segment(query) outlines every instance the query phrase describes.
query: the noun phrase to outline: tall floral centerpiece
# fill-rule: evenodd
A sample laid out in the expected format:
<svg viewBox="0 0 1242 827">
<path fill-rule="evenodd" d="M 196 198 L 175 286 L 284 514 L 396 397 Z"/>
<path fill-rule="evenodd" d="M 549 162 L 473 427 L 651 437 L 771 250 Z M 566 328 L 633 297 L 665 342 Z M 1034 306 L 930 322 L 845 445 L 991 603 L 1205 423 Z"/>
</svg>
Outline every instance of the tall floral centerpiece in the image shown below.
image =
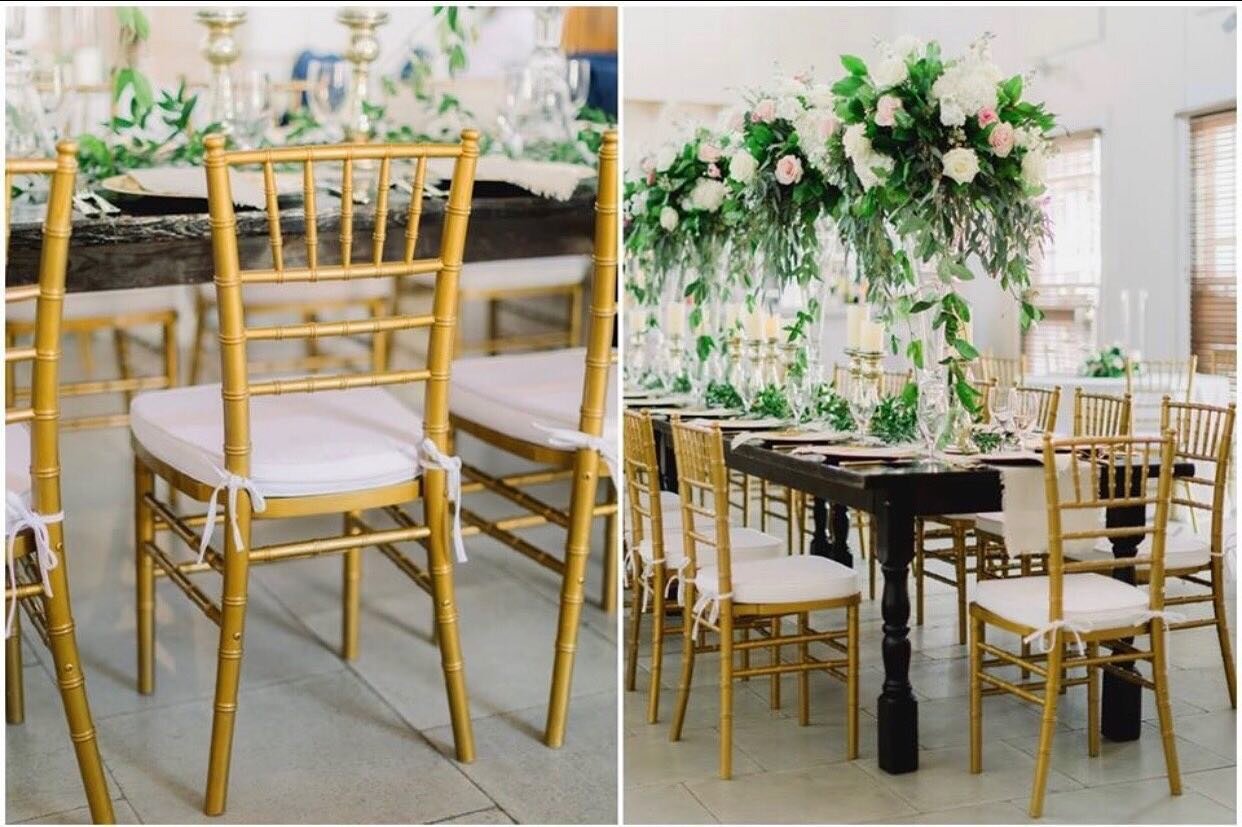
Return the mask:
<svg viewBox="0 0 1242 827">
<path fill-rule="evenodd" d="M 858 274 L 867 283 L 868 299 L 887 324 L 892 351 L 899 349 L 898 329 L 904 324 L 909 332 L 906 351 L 913 364 L 923 369 L 927 342 L 915 332 L 914 316 L 932 313 L 930 328 L 944 338 L 948 378 L 962 404 L 974 410 L 978 396 L 966 378 L 965 363 L 978 355 L 964 334 L 971 310 L 957 287 L 975 276 L 973 266 L 995 280 L 1018 300 L 1023 330 L 1041 316 L 1028 299 L 1031 261 L 1047 239 L 1048 229 L 1039 201 L 1054 119 L 1042 105 L 1024 100 L 1022 76 L 1005 77 L 992 60 L 986 35 L 954 59 L 943 58 L 939 45 L 908 37 L 880 45 L 878 58 L 870 65 L 854 55 L 840 58 L 847 74 L 832 86 L 834 112 L 845 127 L 826 141 L 828 180 L 842 193 L 834 211 L 842 243 L 857 262 Z"/>
</svg>

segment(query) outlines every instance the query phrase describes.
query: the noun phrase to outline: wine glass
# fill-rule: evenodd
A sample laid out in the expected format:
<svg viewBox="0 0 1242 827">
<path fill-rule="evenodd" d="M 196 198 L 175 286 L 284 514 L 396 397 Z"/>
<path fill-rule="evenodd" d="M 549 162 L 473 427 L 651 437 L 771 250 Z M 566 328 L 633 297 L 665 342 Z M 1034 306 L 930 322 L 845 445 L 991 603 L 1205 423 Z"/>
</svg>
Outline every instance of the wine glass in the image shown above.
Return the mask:
<svg viewBox="0 0 1242 827">
<path fill-rule="evenodd" d="M 259 146 L 272 122 L 273 110 L 271 81 L 266 73 L 254 70 L 248 70 L 239 75 L 233 82 L 233 111 L 230 125 L 234 138 L 242 148 L 250 149 Z"/>
<path fill-rule="evenodd" d="M 1035 394 L 1024 393 L 1016 388 L 1011 388 L 1008 392 L 1010 396 L 1010 406 L 1013 411 L 1013 423 L 1017 434 L 1018 448 L 1025 448 L 1030 433 L 1035 424 L 1038 414 L 1038 399 Z"/>
<path fill-rule="evenodd" d="M 849 404 L 851 414 L 854 420 L 856 437 L 858 441 L 865 444 L 870 440 L 868 433 L 871 419 L 879 403 L 879 394 L 875 383 L 864 380 L 856 383 Z"/>
<path fill-rule="evenodd" d="M 69 67 L 62 63 L 39 63 L 34 70 L 34 84 L 45 121 L 54 141 L 67 133 L 67 127 L 64 117 L 69 83 L 68 78 Z"/>
<path fill-rule="evenodd" d="M 591 67 L 590 62 L 584 59 L 568 59 L 566 63 L 566 78 L 569 89 L 569 102 L 572 108 L 571 118 L 576 119 L 579 113 L 585 106 L 589 96 Z"/>
<path fill-rule="evenodd" d="M 1014 429 L 1014 407 L 1015 399 L 1012 394 L 1012 389 L 997 390 L 992 394 L 991 417 L 1001 428 L 1003 439 L 1007 439 Z"/>
<path fill-rule="evenodd" d="M 753 405 L 761 393 L 764 387 L 764 382 L 762 366 L 762 361 L 755 355 L 759 352 L 755 348 L 746 358 L 741 370 L 741 382 L 737 390 L 742 400 L 745 414 L 749 414 Z"/>
<path fill-rule="evenodd" d="M 343 130 L 342 121 L 349 96 L 351 83 L 349 64 L 341 60 L 312 59 L 307 62 L 307 83 L 309 107 L 312 115 L 324 131 L 335 133 Z"/>
<path fill-rule="evenodd" d="M 918 429 L 924 443 L 925 459 L 929 462 L 936 462 L 936 448 L 943 426 L 948 403 L 948 392 L 943 382 L 936 378 L 919 386 L 918 403 Z"/>
</svg>

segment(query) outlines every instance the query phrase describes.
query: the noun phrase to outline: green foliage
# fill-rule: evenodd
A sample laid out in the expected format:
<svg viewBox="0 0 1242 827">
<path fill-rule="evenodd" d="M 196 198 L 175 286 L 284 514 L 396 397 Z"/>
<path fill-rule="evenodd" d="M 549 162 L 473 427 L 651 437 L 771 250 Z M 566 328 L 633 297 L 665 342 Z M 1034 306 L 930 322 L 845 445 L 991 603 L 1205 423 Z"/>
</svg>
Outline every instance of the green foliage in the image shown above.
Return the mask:
<svg viewBox="0 0 1242 827">
<path fill-rule="evenodd" d="M 710 408 L 742 409 L 743 401 L 737 390 L 728 382 L 711 381 L 706 391 L 706 404 Z"/>
<path fill-rule="evenodd" d="M 1004 435 L 994 430 L 986 429 L 975 429 L 972 435 L 973 442 L 982 453 L 991 453 L 996 451 L 1002 445 Z"/>
<path fill-rule="evenodd" d="M 762 417 L 772 417 L 782 419 L 792 419 L 792 410 L 782 389 L 770 384 L 763 388 L 752 403 L 749 412 Z"/>
<path fill-rule="evenodd" d="M 869 426 L 870 433 L 888 444 L 906 443 L 914 440 L 917 433 L 917 399 L 909 393 L 882 398 L 872 416 Z"/>
<path fill-rule="evenodd" d="M 1083 369 L 1085 376 L 1115 378 L 1125 376 L 1127 356 L 1119 345 L 1114 345 L 1100 351 L 1086 360 Z M 1132 370 L 1137 366 L 1132 364 Z"/>
<path fill-rule="evenodd" d="M 855 426 L 854 420 L 847 400 L 841 395 L 828 383 L 823 383 L 816 389 L 815 418 L 827 421 L 834 431 L 847 432 L 854 430 Z"/>
</svg>

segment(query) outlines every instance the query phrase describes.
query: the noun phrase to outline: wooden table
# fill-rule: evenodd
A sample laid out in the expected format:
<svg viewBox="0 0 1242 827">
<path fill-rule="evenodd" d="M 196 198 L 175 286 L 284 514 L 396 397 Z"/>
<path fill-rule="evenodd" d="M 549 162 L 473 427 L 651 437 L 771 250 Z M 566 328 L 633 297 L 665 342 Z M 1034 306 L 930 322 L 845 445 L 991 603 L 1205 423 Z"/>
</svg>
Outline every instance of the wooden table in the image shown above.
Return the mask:
<svg viewBox="0 0 1242 827">
<path fill-rule="evenodd" d="M 1002 510 L 1000 467 L 966 467 L 915 460 L 886 464 L 840 466 L 830 457 L 801 457 L 750 442 L 732 450 L 726 437 L 726 462 L 731 468 L 814 496 L 814 538 L 810 551 L 853 566 L 847 542 L 849 507 L 871 514 L 877 537 L 877 555 L 883 575 L 881 611 L 883 620 L 882 654 L 886 678 L 877 705 L 879 767 L 892 774 L 910 772 L 918 769 L 918 714 L 909 674 L 911 647 L 908 637 L 910 609 L 908 578 L 914 551 L 916 518 L 955 513 L 972 513 Z M 1141 731 L 1141 687 L 1104 672 L 1101 732 L 1112 741 L 1137 740 Z M 664 484 L 676 479 L 668 421 L 654 420 Z M 1141 507 L 1108 509 L 1105 522 L 1108 527 L 1142 525 L 1145 509 Z M 1112 538 L 1115 557 L 1134 557 L 1140 537 Z M 1194 474 L 1193 463 L 1178 462 L 1173 469 L 1175 477 Z M 1133 583 L 1133 568 L 1118 569 L 1113 576 Z"/>
<path fill-rule="evenodd" d="M 108 217 L 74 217 L 68 262 L 67 291 L 82 292 L 211 282 L 213 273 L 209 216 L 203 213 L 168 215 L 120 215 Z M 475 194 L 465 250 L 466 262 L 565 254 L 591 254 L 594 222 L 594 191 L 584 186 L 564 203 L 528 195 L 496 197 Z M 34 283 L 37 279 L 43 208 L 17 204 L 13 214 L 6 279 L 8 286 Z M 266 213 L 260 210 L 237 211 L 240 260 L 243 268 L 269 266 L 270 254 Z M 340 219 L 339 199 L 320 194 L 316 219 L 322 260 L 335 262 Z M 306 216 L 300 206 L 280 211 L 287 264 L 298 264 L 304 248 Z M 439 245 L 445 201 L 426 197 L 420 228 L 419 256 L 430 255 Z M 399 259 L 404 242 L 407 198 L 394 190 L 389 204 L 386 256 Z M 355 207 L 354 237 L 369 239 L 373 225 L 372 206 Z"/>
</svg>

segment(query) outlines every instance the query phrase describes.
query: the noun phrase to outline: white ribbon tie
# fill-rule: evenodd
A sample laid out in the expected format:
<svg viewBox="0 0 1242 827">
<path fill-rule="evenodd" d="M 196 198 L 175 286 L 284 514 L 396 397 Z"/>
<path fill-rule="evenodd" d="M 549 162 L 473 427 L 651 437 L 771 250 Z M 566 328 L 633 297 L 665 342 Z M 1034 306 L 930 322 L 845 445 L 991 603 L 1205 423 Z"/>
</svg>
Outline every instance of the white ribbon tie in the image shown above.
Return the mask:
<svg viewBox="0 0 1242 827">
<path fill-rule="evenodd" d="M 16 587 L 15 545 L 17 536 L 24 530 L 30 529 L 35 540 L 36 558 L 39 567 L 44 593 L 49 597 L 53 596 L 48 574 L 60 564 L 51 546 L 48 524 L 63 522 L 63 512 L 45 515 L 36 512 L 19 496 L 6 490 L 6 516 L 7 550 L 6 562 L 10 588 Z M 6 638 L 12 634 L 18 600 L 14 599 L 10 602 L 6 618 Z"/>
<path fill-rule="evenodd" d="M 548 434 L 547 445 L 565 450 L 588 449 L 596 451 L 605 463 L 615 484 L 620 485 L 619 464 L 615 440 L 610 441 L 601 436 L 594 436 L 581 431 L 548 427 L 536 422 L 532 426 Z"/>
<path fill-rule="evenodd" d="M 451 457 L 444 454 L 430 438 L 424 438 L 420 444 L 421 452 L 419 460 L 423 469 L 437 469 L 445 471 L 447 480 L 447 497 L 453 501 L 455 506 L 455 513 L 452 533 L 456 560 L 461 563 L 467 562 L 461 528 L 462 468 L 462 460 L 458 457 Z"/>
<path fill-rule="evenodd" d="M 221 480 L 211 493 L 197 561 L 202 563 L 214 532 L 214 528 L 218 513 L 218 502 L 221 492 L 227 492 L 226 503 L 226 517 L 233 533 L 236 551 L 240 552 L 245 551 L 242 535 L 237 516 L 237 495 L 239 490 L 245 490 L 250 495 L 252 511 L 261 514 L 266 508 L 265 498 L 248 479 L 217 468 Z"/>
</svg>

